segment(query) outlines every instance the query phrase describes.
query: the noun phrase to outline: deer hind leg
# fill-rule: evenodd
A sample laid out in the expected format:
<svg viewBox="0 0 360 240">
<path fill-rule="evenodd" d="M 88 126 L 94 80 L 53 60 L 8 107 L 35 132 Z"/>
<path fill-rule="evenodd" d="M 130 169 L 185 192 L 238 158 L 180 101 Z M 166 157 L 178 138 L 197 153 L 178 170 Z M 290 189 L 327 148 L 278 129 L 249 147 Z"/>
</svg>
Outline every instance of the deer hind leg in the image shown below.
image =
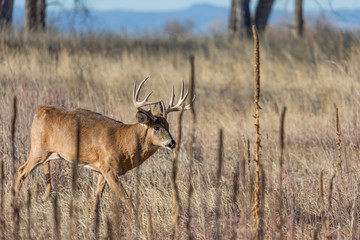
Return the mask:
<svg viewBox="0 0 360 240">
<path fill-rule="evenodd" d="M 59 155 L 56 153 L 52 153 L 46 160 L 43 164 L 44 166 L 44 170 L 46 186 L 45 192 L 42 198 L 43 201 L 46 201 L 49 197 L 51 193 L 52 189 L 51 180 L 50 161 L 53 160 L 57 160 L 61 159 L 60 155 Z"/>
<path fill-rule="evenodd" d="M 51 193 L 52 188 L 51 181 L 50 163 L 50 162 L 51 161 L 45 161 L 43 165 L 44 169 L 45 178 L 46 186 L 45 192 L 42 198 L 43 201 L 46 201 L 49 197 Z"/>
<path fill-rule="evenodd" d="M 104 189 L 105 189 L 106 183 L 105 179 L 101 173 L 98 178 L 96 193 L 95 201 L 93 209 L 93 211 L 97 211 L 98 206 L 99 202 L 101 199 Z"/>
<path fill-rule="evenodd" d="M 103 175 L 104 176 L 106 181 L 109 185 L 109 186 L 122 200 L 125 204 L 126 208 L 130 214 L 129 216 L 132 217 L 134 216 L 134 207 L 132 202 L 122 185 L 120 181 L 114 171 L 109 171 L 111 172 L 104 172 Z"/>
<path fill-rule="evenodd" d="M 30 151 L 29 157 L 28 158 L 25 164 L 20 167 L 18 171 L 18 175 L 15 187 L 15 198 L 17 201 L 21 187 L 24 180 L 32 170 L 33 170 L 47 159 L 51 153 L 50 153 L 46 151 Z"/>
<path fill-rule="evenodd" d="M 104 226 L 104 233 L 105 237 L 107 233 L 106 228 L 107 230 L 107 224 L 106 224 L 104 212 L 102 202 L 102 195 L 104 190 L 106 186 L 106 181 L 102 174 L 100 174 L 98 178 L 96 193 L 95 201 L 93 209 L 93 210 L 96 214 L 100 209 L 101 218 Z"/>
</svg>

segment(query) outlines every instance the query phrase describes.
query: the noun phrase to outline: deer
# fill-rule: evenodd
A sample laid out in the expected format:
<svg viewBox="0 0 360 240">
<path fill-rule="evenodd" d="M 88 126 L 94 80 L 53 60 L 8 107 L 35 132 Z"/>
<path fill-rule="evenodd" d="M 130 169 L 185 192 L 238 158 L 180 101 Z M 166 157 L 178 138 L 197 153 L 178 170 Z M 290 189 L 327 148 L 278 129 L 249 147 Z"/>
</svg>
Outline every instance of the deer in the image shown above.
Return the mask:
<svg viewBox="0 0 360 240">
<path fill-rule="evenodd" d="M 43 164 L 46 183 L 46 187 L 43 200 L 47 199 L 52 192 L 50 169 L 49 162 L 53 160 L 65 160 L 79 165 L 99 173 L 94 206 L 95 211 L 101 198 L 106 185 L 117 195 L 125 201 L 127 208 L 131 209 L 130 200 L 120 181 L 119 177 L 129 171 L 139 166 L 155 153 L 159 148 L 174 149 L 176 144 L 170 132 L 167 117 L 169 113 L 191 109 L 195 95 L 188 105 L 184 105 L 190 91 L 184 92 L 184 82 L 182 82 L 181 90 L 178 102 L 174 106 L 174 85 L 172 91 L 169 105 L 166 109 L 163 101 L 150 102 L 149 98 L 152 92 L 148 93 L 142 101 L 138 100 L 140 91 L 149 77 L 145 77 L 138 86 L 135 80 L 133 92 L 133 103 L 137 111 L 136 115 L 137 123 L 127 125 L 122 122 L 108 117 L 96 112 L 80 108 L 72 109 L 46 105 L 39 107 L 33 119 L 31 130 L 31 149 L 26 162 L 19 168 L 15 188 L 15 199 L 18 199 L 22 184 L 26 177 L 39 165 Z M 150 110 L 153 105 L 159 105 L 160 111 L 155 113 Z M 145 111 L 145 106 L 151 107 Z M 78 136 L 81 141 L 77 143 Z"/>
</svg>

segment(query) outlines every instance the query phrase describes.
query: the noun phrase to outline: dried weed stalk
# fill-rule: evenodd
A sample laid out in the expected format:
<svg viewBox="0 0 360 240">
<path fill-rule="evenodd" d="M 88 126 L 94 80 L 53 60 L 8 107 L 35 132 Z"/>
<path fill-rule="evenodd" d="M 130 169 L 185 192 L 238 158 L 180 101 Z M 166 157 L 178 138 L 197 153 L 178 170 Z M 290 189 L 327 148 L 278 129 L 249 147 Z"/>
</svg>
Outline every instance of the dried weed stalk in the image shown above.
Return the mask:
<svg viewBox="0 0 360 240">
<path fill-rule="evenodd" d="M 68 239 L 71 239 L 72 236 L 74 236 L 74 231 L 76 231 L 77 227 L 77 207 L 75 203 L 74 204 L 74 200 L 78 199 L 78 193 L 77 184 L 78 174 L 77 170 L 80 154 L 81 130 L 80 119 L 77 119 L 76 124 L 76 158 L 72 163 L 71 182 L 72 196 L 70 200 L 69 215 L 70 218 L 69 223 L 69 235 Z"/>
<path fill-rule="evenodd" d="M 153 239 L 153 235 L 152 222 L 151 212 L 149 211 L 148 210 L 147 217 L 148 226 L 147 229 L 147 239 L 149 240 Z"/>
<path fill-rule="evenodd" d="M 354 187 L 354 197 L 352 206 L 351 211 L 351 224 L 350 222 L 351 238 L 349 238 L 353 240 L 357 239 L 358 225 L 359 221 L 359 217 L 357 211 L 358 202 L 359 196 L 359 185 L 356 185 L 355 189 Z"/>
<path fill-rule="evenodd" d="M 109 240 L 110 240 L 114 239 L 113 234 L 112 227 L 112 223 L 110 219 L 108 218 L 110 217 L 106 217 L 106 229 L 108 229 L 104 232 L 107 234 L 104 235 L 104 239 Z"/>
<path fill-rule="evenodd" d="M 193 154 L 193 146 L 195 138 L 196 113 L 195 111 L 194 104 L 192 104 L 191 109 L 191 119 L 192 119 L 191 123 L 190 138 L 188 144 L 188 154 L 189 164 L 188 169 L 189 167 L 188 186 L 189 186 L 188 191 L 188 200 L 187 198 L 188 205 L 187 212 L 188 218 L 186 224 L 187 236 L 188 234 L 188 239 L 192 239 L 191 228 L 191 217 L 192 219 L 191 210 L 191 200 L 193 192 L 192 179 Z M 195 68 L 194 57 L 192 54 L 190 57 L 190 65 L 191 69 L 190 80 L 190 101 L 194 98 L 195 94 Z"/>
<path fill-rule="evenodd" d="M 344 193 L 343 180 L 343 176 L 342 165 L 343 165 L 341 153 L 342 148 L 341 145 L 341 139 L 340 128 L 339 119 L 338 108 L 336 104 L 334 104 L 335 109 L 336 123 L 336 127 L 335 125 L 337 140 L 336 144 L 338 152 L 338 162 L 337 164 L 338 174 L 340 185 L 340 189 L 342 195 Z"/>
<path fill-rule="evenodd" d="M 321 171 L 319 171 L 318 183 L 319 185 L 319 193 L 320 209 L 320 214 L 321 218 L 323 218 L 325 210 L 324 192 L 323 189 L 323 172 Z"/>
<path fill-rule="evenodd" d="M 53 212 L 53 239 L 57 240 L 61 239 L 60 229 L 61 227 L 59 223 L 59 219 L 58 204 L 58 199 L 57 194 L 56 194 L 52 202 Z"/>
<path fill-rule="evenodd" d="M 175 150 L 175 153 L 173 162 L 172 171 L 171 181 L 173 201 L 172 206 L 173 228 L 172 234 L 172 238 L 175 239 L 177 238 L 177 230 L 179 222 L 180 210 L 180 200 L 177 182 L 178 162 L 178 160 L 180 152 L 181 143 L 182 131 L 182 120 L 184 109 L 183 107 L 178 116 L 177 127 L 178 125 L 177 134 L 178 132 L 177 143 Z"/>
<path fill-rule="evenodd" d="M 15 163 L 16 160 L 15 155 L 15 132 L 16 128 L 17 110 L 17 98 L 15 95 L 13 98 L 12 112 L 11 123 L 11 157 L 12 161 L 11 165 L 11 169 L 12 191 L 12 198 L 13 200 L 11 206 L 12 204 L 12 213 L 13 231 L 13 235 L 14 239 L 19 239 L 19 234 L 20 228 L 19 224 L 20 218 L 19 214 L 20 208 L 19 210 L 19 205 L 16 201 L 15 196 L 15 176 L 16 172 Z"/>
<path fill-rule="evenodd" d="M 319 239 L 318 234 L 318 230 L 319 229 L 315 228 L 312 233 L 311 239 L 314 240 L 318 240 Z"/>
<path fill-rule="evenodd" d="M 333 239 L 332 238 L 330 230 L 330 219 L 332 208 L 332 199 L 333 185 L 333 181 L 335 177 L 335 174 L 334 174 L 330 177 L 329 182 L 329 188 L 327 197 L 328 205 L 327 213 L 326 226 L 326 232 L 327 230 L 326 236 L 327 234 L 326 239 L 331 240 L 329 239 Z"/>
<path fill-rule="evenodd" d="M 240 168 L 240 174 L 242 186 L 243 191 L 245 191 L 247 189 L 246 174 L 246 167 L 247 163 L 246 162 L 246 158 L 245 143 L 246 143 L 244 139 L 244 146 L 242 150 L 241 145 L 243 144 L 239 143 L 239 151 L 243 150 L 241 151 L 243 152 L 242 156 Z"/>
<path fill-rule="evenodd" d="M 282 192 L 282 185 L 283 159 L 285 143 L 284 123 L 287 108 L 285 107 L 284 107 L 281 113 L 280 124 L 280 149 L 279 168 L 279 174 L 278 179 L 279 177 L 279 182 L 278 191 L 279 191 L 278 195 L 279 207 L 278 205 L 279 217 L 279 221 L 277 225 L 277 229 L 279 233 L 280 237 L 280 239 L 284 239 L 284 235 L 282 230 L 284 222 L 283 215 L 283 204 L 282 197 L 283 199 Z"/>
<path fill-rule="evenodd" d="M 216 193 L 217 197 L 217 201 L 215 210 L 216 222 L 216 239 L 221 239 L 221 235 L 220 224 L 219 220 L 221 216 L 220 212 L 221 198 L 220 186 L 221 182 L 221 177 L 223 161 L 223 131 L 221 128 L 219 131 L 218 156 L 218 160 L 217 177 Z"/>
<path fill-rule="evenodd" d="M 0 239 L 4 239 L 4 237 L 6 229 L 4 213 L 3 211 L 4 207 L 4 196 L 5 192 L 4 185 L 5 187 L 4 178 L 4 164 L 3 159 L 0 159 Z"/>
<path fill-rule="evenodd" d="M 238 161 L 236 165 L 235 174 L 234 172 L 233 181 L 233 197 L 232 202 L 233 200 L 234 209 L 238 210 L 237 201 L 239 194 L 239 187 L 240 169 L 240 161 Z M 233 223 L 232 235 L 231 239 L 237 239 L 237 225 L 235 220 Z"/>
<path fill-rule="evenodd" d="M 254 116 L 255 120 L 255 146 L 254 157 L 253 161 L 255 162 L 255 175 L 254 190 L 253 194 L 254 204 L 252 210 L 254 220 L 253 225 L 253 234 L 255 239 L 262 239 L 263 231 L 262 227 L 263 223 L 260 207 L 261 209 L 261 194 L 261 167 L 260 163 L 261 151 L 260 125 L 260 115 L 259 113 L 261 108 L 259 103 L 260 101 L 260 60 L 259 41 L 257 32 L 254 24 L 252 28 L 253 33 L 255 49 L 255 94 L 254 98 L 255 108 L 255 112 Z"/>
<path fill-rule="evenodd" d="M 93 221 L 93 227 L 92 232 L 94 239 L 99 239 L 99 214 L 101 201 L 97 201 L 95 206 L 94 213 L 95 211 L 95 215 Z M 115 213 L 117 213 L 120 211 L 115 211 Z M 117 214 L 116 216 L 118 216 Z"/>
<path fill-rule="evenodd" d="M 27 211 L 27 237 L 28 239 L 32 239 L 31 234 L 31 225 L 32 221 L 31 216 L 31 192 L 28 188 L 27 195 L 27 199 L 26 203 Z"/>
<path fill-rule="evenodd" d="M 135 230 L 137 234 L 140 230 L 140 213 L 139 215 L 140 209 L 139 210 L 140 202 L 140 166 L 139 168 L 140 162 L 140 156 L 141 148 L 140 144 L 139 137 L 140 136 L 136 135 L 136 147 L 135 162 L 135 166 L 137 166 L 135 171 L 136 173 L 136 187 L 135 200 L 134 217 L 136 230 Z"/>
</svg>

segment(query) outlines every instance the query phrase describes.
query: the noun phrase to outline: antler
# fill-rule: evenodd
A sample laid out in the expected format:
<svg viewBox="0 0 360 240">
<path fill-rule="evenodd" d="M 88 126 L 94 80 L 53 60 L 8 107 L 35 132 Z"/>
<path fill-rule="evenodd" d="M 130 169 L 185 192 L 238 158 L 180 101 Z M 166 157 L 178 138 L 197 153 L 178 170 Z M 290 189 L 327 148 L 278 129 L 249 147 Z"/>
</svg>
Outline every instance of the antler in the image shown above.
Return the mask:
<svg viewBox="0 0 360 240">
<path fill-rule="evenodd" d="M 169 105 L 164 114 L 165 119 L 166 118 L 168 113 L 177 111 L 181 111 L 182 109 L 187 110 L 191 109 L 191 105 L 192 105 L 195 99 L 195 95 L 193 98 L 190 103 L 184 106 L 184 102 L 188 96 L 189 92 L 188 88 L 185 94 L 184 93 L 184 82 L 183 80 L 182 85 L 180 95 L 178 102 L 174 107 L 173 104 L 175 96 L 174 91 L 174 85 L 172 88 L 172 92 Z"/>
<path fill-rule="evenodd" d="M 156 104 L 161 103 L 161 101 L 153 102 L 148 102 L 148 100 L 152 92 L 148 93 L 144 100 L 139 102 L 138 99 L 140 91 L 142 87 L 146 81 L 149 77 L 147 77 L 143 80 L 142 80 L 137 89 L 136 84 L 137 84 L 136 80 L 134 84 L 133 95 L 133 102 L 135 106 L 138 110 L 143 112 L 146 113 L 154 122 L 156 119 L 156 117 L 152 114 L 150 110 L 148 111 L 142 109 L 142 107 Z"/>
</svg>

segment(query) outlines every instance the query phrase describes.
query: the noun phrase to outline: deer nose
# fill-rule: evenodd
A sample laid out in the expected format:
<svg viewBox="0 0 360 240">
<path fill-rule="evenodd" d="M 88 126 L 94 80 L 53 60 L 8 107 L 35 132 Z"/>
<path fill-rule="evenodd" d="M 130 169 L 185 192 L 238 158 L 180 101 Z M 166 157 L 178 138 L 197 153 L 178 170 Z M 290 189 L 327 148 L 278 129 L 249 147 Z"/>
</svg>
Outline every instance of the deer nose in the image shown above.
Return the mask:
<svg viewBox="0 0 360 240">
<path fill-rule="evenodd" d="M 176 143 L 173 139 L 170 144 L 169 142 L 169 144 L 168 147 L 172 149 L 174 149 L 176 145 Z"/>
</svg>

